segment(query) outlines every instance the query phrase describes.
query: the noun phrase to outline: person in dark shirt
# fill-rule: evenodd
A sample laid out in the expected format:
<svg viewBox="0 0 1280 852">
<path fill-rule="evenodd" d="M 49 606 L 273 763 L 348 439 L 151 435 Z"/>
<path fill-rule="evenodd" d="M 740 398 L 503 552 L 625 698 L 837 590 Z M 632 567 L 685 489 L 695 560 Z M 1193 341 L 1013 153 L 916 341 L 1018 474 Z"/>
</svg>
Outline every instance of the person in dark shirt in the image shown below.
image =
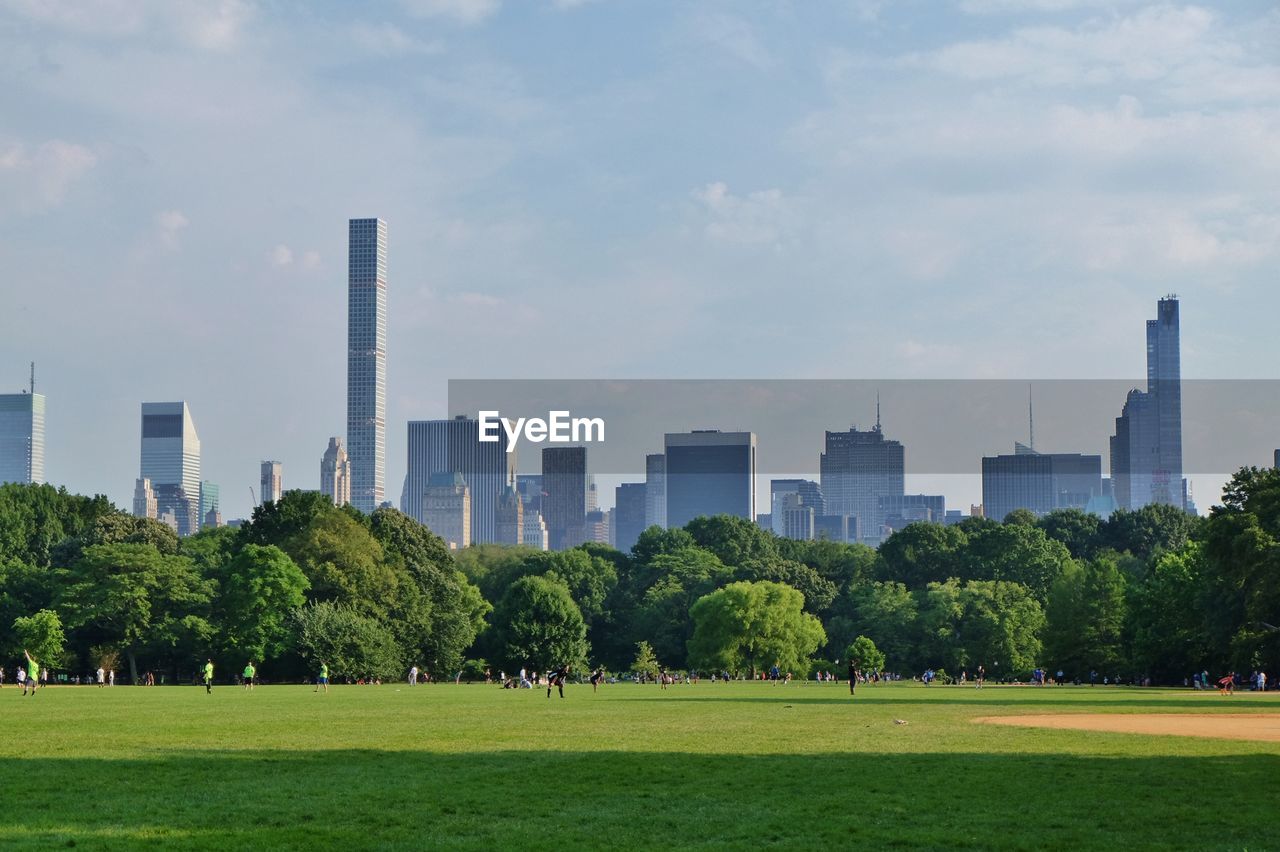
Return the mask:
<svg viewBox="0 0 1280 852">
<path fill-rule="evenodd" d="M 848 666 L 849 687 L 851 696 L 854 695 L 857 682 L 860 676 L 859 661 L 850 659 Z"/>
<path fill-rule="evenodd" d="M 558 688 L 560 698 L 564 698 L 563 688 L 566 678 L 570 671 L 570 667 L 566 665 L 560 667 L 553 671 L 548 675 L 548 682 L 547 697 L 550 698 L 553 686 Z"/>
</svg>

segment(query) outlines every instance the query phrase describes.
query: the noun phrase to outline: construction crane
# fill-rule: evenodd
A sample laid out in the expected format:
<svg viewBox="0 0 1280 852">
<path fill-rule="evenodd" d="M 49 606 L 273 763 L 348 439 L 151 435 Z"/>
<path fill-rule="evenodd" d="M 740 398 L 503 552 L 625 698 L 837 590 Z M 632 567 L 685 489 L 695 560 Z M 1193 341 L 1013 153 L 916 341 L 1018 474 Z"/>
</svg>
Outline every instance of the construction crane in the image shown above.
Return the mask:
<svg viewBox="0 0 1280 852">
<path fill-rule="evenodd" d="M 251 497 L 251 507 L 257 507 L 258 503 L 253 487 L 249 486 Z"/>
</svg>

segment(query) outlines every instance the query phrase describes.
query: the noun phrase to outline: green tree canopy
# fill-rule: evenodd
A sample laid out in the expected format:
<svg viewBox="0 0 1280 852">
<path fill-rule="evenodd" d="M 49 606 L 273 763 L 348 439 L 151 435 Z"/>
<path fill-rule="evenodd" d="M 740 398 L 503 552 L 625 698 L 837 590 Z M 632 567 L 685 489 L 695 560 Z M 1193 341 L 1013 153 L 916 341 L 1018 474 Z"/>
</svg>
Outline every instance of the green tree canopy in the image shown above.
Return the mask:
<svg viewBox="0 0 1280 852">
<path fill-rule="evenodd" d="M 871 639 L 865 636 L 859 636 L 846 648 L 844 659 L 853 661 L 863 672 L 877 672 L 885 670 L 886 662 L 886 656 L 879 650 Z"/>
<path fill-rule="evenodd" d="M 494 609 L 492 622 L 496 637 L 496 645 L 505 661 L 514 666 L 527 666 L 538 671 L 546 671 L 555 666 L 564 664 L 581 667 L 585 664 L 589 649 L 586 639 L 586 627 L 580 610 L 563 582 L 538 576 L 526 576 L 513 583 Z"/>
<path fill-rule="evenodd" d="M 274 659 L 286 650 L 289 636 L 289 620 L 294 610 L 303 605 L 308 582 L 296 564 L 280 548 L 248 544 L 222 568 L 219 574 L 221 588 L 216 600 L 213 620 L 219 629 L 224 653 L 259 660 Z"/>
<path fill-rule="evenodd" d="M 364 615 L 349 605 L 326 601 L 310 604 L 293 611 L 293 625 L 298 650 L 316 670 L 322 662 L 329 666 L 331 678 L 368 679 L 389 679 L 398 677 L 405 667 L 394 637 L 389 629 L 372 618 Z"/>
<path fill-rule="evenodd" d="M 1046 662 L 1053 668 L 1063 670 L 1067 677 L 1085 677 L 1090 670 L 1113 671 L 1125 661 L 1123 634 L 1127 611 L 1126 580 L 1119 567 L 1117 554 L 1109 552 L 1085 563 L 1071 562 L 1053 585 L 1046 604 L 1046 624 L 1043 637 Z"/>
<path fill-rule="evenodd" d="M 827 641 L 819 619 L 803 611 L 803 594 L 781 583 L 760 581 L 732 583 L 699 599 L 692 608 L 694 631 L 689 644 L 689 661 L 694 668 L 735 671 L 746 669 L 753 674 L 759 669 L 774 665 L 785 671 L 793 671 L 802 676 L 807 674 L 810 656 Z"/>
<path fill-rule="evenodd" d="M 30 616 L 20 617 L 14 620 L 13 629 L 18 647 L 15 651 L 26 650 L 45 668 L 56 668 L 63 664 L 65 656 L 65 636 L 60 618 L 55 611 L 43 609 Z"/>
<path fill-rule="evenodd" d="M 877 573 L 881 580 L 905 584 L 909 588 L 922 588 L 931 582 L 938 582 L 960 575 L 959 556 L 969 539 L 960 527 L 926 522 L 914 522 L 895 532 L 881 544 L 878 552 L 879 562 Z"/>
</svg>

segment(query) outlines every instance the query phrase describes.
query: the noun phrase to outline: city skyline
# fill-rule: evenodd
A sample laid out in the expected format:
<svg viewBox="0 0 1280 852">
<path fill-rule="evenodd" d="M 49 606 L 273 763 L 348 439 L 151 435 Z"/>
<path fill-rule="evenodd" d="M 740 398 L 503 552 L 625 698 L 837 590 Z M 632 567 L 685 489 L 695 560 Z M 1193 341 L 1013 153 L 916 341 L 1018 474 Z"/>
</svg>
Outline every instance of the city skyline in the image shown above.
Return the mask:
<svg viewBox="0 0 1280 852">
<path fill-rule="evenodd" d="M 247 517 L 260 459 L 281 459 L 292 487 L 314 488 L 315 452 L 330 435 L 345 435 L 341 341 L 346 218 L 377 214 L 395 228 L 384 498 L 394 500 L 405 471 L 404 422 L 444 416 L 448 376 L 606 375 L 624 377 L 1142 377 L 1143 352 L 1130 344 L 1133 322 L 1159 293 L 1179 291 L 1187 309 L 1182 341 L 1183 378 L 1269 376 L 1275 362 L 1267 324 L 1280 302 L 1269 282 L 1277 257 L 1277 58 L 1263 48 L 1280 25 L 1267 4 L 1043 3 L 966 0 L 920 13 L 912 4 L 857 3 L 835 12 L 790 4 L 526 4 L 478 3 L 476 16 L 395 6 L 371 15 L 320 3 L 308 13 L 247 2 L 205 7 L 139 2 L 124 16 L 93 5 L 56 15 L 34 3 L 1 8 L 7 124 L 0 142 L 0 209 L 11 288 L 0 350 L 0 391 L 18 392 L 34 359 L 48 400 L 46 479 L 129 506 L 137 463 L 114 449 L 131 444 L 139 400 L 186 399 L 200 419 L 206 480 L 220 484 L 224 516 Z M 366 163 L 367 126 L 380 128 L 380 169 Z M 1195 481 L 1202 506 L 1215 498 L 1217 483 Z M 608 54 L 610 71 L 584 63 Z M 503 345 L 476 345 L 487 332 Z"/>
</svg>

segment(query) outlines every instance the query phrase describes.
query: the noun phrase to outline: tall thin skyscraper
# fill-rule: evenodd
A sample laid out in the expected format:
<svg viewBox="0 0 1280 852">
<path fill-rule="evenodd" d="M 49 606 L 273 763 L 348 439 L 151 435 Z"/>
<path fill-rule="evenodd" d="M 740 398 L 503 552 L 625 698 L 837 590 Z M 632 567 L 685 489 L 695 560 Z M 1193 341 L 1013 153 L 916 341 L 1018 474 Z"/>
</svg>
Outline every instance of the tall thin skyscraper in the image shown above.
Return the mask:
<svg viewBox="0 0 1280 852">
<path fill-rule="evenodd" d="M 351 502 L 361 512 L 370 513 L 384 501 L 385 469 L 387 303 L 387 225 L 382 219 L 351 219 L 349 223 L 348 359 L 347 408 L 347 449 L 352 470 Z"/>
<path fill-rule="evenodd" d="M 260 492 L 259 496 L 261 503 L 275 502 L 280 500 L 283 491 L 282 484 L 282 463 L 277 461 L 265 460 L 261 463 L 260 478 Z"/>
<path fill-rule="evenodd" d="M 171 514 L 175 519 L 179 535 L 189 535 L 199 531 L 200 469 L 200 442 L 188 407 L 185 402 L 141 403 L 141 460 L 139 478 L 151 480 L 160 515 Z"/>
<path fill-rule="evenodd" d="M 215 528 L 220 526 L 220 489 L 217 484 L 207 481 L 202 481 L 200 485 L 199 506 L 199 523 L 202 528 Z"/>
<path fill-rule="evenodd" d="M 349 459 L 341 438 L 331 437 L 321 463 L 321 493 L 329 497 L 336 506 L 347 505 L 351 500 L 351 468 Z"/>
<path fill-rule="evenodd" d="M 665 454 L 646 454 L 645 527 L 656 526 L 666 529 L 666 483 L 665 479 L 666 465 Z"/>
<path fill-rule="evenodd" d="M 44 483 L 44 471 L 45 396 L 33 392 L 28 393 L 0 394 L 0 483 L 12 482 L 21 483 Z"/>
<path fill-rule="evenodd" d="M 615 494 L 614 522 L 612 526 L 615 547 L 625 553 L 630 551 L 646 527 L 647 501 L 647 483 L 624 483 L 616 487 Z"/>
<path fill-rule="evenodd" d="M 497 507 L 499 495 L 515 485 L 516 452 L 508 453 L 505 432 L 500 430 L 497 442 L 479 442 L 479 420 L 458 416 L 449 420 L 412 421 L 408 422 L 408 450 L 407 469 L 400 511 L 424 523 L 422 501 L 433 474 L 461 474 L 469 490 L 471 534 L 471 543 L 492 543 L 500 541 L 497 529 Z"/>
<path fill-rule="evenodd" d="M 1158 300 L 1157 318 L 1146 322 L 1147 362 L 1147 390 L 1130 390 L 1111 441 L 1111 471 L 1117 506 L 1133 510 L 1152 503 L 1186 507 L 1183 479 L 1180 361 L 1180 333 L 1179 302 L 1175 296 Z"/>
</svg>

